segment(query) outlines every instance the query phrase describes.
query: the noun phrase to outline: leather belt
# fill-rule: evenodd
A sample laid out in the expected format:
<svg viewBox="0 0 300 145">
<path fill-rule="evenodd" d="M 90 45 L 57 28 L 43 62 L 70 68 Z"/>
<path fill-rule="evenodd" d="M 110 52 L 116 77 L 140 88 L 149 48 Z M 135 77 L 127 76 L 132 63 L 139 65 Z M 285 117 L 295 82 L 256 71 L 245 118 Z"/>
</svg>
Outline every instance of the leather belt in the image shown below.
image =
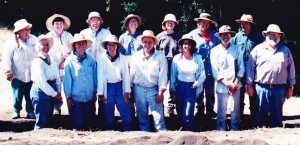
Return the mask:
<svg viewBox="0 0 300 145">
<path fill-rule="evenodd" d="M 284 87 L 288 86 L 286 85 L 288 84 L 266 84 L 256 83 L 258 84 L 267 86 L 271 88 Z"/>
</svg>

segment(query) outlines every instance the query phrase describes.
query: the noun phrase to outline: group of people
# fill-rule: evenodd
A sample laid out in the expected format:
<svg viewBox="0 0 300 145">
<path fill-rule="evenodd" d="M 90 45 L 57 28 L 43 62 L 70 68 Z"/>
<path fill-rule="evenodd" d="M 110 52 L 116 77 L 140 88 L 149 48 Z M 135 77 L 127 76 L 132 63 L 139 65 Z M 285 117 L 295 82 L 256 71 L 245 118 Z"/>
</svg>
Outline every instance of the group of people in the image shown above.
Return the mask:
<svg viewBox="0 0 300 145">
<path fill-rule="evenodd" d="M 89 27 L 74 35 L 67 31 L 71 24 L 70 18 L 56 13 L 47 19 L 46 26 L 49 32 L 36 37 L 30 33 L 31 24 L 24 19 L 18 20 L 14 25 L 15 36 L 7 40 L 3 46 L 2 61 L 2 67 L 7 79 L 12 83 L 14 113 L 12 119 L 20 118 L 23 97 L 25 95 L 27 118 L 32 119 L 36 118 L 35 129 L 39 129 L 49 127 L 49 121 L 53 114 L 60 114 L 63 97 L 65 97 L 72 123 L 72 127 L 77 130 L 88 129 L 92 118 L 96 113 L 105 120 L 104 125 L 105 130 L 115 130 L 115 105 L 120 113 L 123 131 L 131 131 L 133 127 L 133 119 L 137 114 L 139 130 L 144 131 L 151 131 L 151 126 L 149 116 L 149 110 L 153 117 L 154 127 L 157 132 L 166 130 L 163 101 L 165 92 L 169 85 L 168 112 L 171 117 L 175 117 L 175 108 L 183 130 L 196 131 L 194 109 L 197 108 L 196 116 L 200 117 L 207 116 L 211 118 L 217 117 L 217 130 L 240 130 L 240 123 L 243 116 L 245 91 L 247 91 L 250 101 L 250 109 L 254 127 L 280 127 L 282 122 L 282 108 L 285 98 L 291 98 L 295 81 L 295 69 L 292 55 L 288 47 L 281 43 L 284 34 L 276 24 L 270 24 L 267 29 L 261 33 L 254 31 L 255 24 L 251 15 L 243 14 L 241 18 L 235 21 L 240 24 L 241 31 L 237 33 L 227 25 L 220 26 L 218 32 L 211 27 L 216 23 L 208 13 L 200 13 L 200 17 L 193 19 L 198 26 L 189 33 L 182 35 L 174 30 L 178 22 L 174 14 L 166 14 L 162 23 L 162 32 L 155 36 L 152 30 L 139 31 L 139 26 L 143 23 L 138 15 L 130 14 L 125 18 L 123 27 L 127 30 L 118 38 L 100 25 L 104 22 L 99 12 L 90 12 L 86 21 Z M 226 113 L 231 114 L 231 123 L 228 129 L 226 123 Z M 214 113 L 215 93 L 218 101 L 217 112 Z M 95 108 L 98 101 L 98 110 Z"/>
</svg>

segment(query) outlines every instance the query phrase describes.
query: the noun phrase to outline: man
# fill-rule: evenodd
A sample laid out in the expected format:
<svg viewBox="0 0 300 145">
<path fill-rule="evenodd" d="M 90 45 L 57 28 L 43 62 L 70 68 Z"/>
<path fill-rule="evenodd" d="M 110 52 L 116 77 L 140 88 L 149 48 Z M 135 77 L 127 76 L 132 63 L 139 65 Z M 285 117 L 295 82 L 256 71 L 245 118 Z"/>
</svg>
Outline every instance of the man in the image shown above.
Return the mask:
<svg viewBox="0 0 300 145">
<path fill-rule="evenodd" d="M 221 43 L 212 49 L 210 60 L 211 58 L 212 73 L 214 78 L 216 82 L 216 92 L 218 99 L 217 124 L 217 130 L 227 130 L 226 126 L 226 112 L 229 106 L 227 104 L 229 99 L 233 99 L 234 104 L 230 109 L 231 121 L 230 130 L 236 131 L 240 129 L 240 89 L 242 85 L 240 81 L 243 76 L 245 71 L 242 52 L 238 47 L 238 46 L 231 43 L 230 42 L 231 37 L 235 34 L 228 25 L 224 25 L 219 28 L 219 33 L 215 34 L 221 39 Z"/>
<path fill-rule="evenodd" d="M 255 105 L 256 109 L 255 122 L 255 127 L 261 127 L 265 126 L 274 127 L 278 127 L 282 126 L 282 108 L 284 101 L 292 96 L 293 92 L 293 87 L 295 83 L 295 70 L 293 58 L 289 48 L 281 43 L 280 42 L 284 36 L 284 33 L 281 31 L 279 26 L 275 24 L 270 24 L 267 29 L 268 30 L 262 32 L 266 39 L 265 42 L 258 45 L 251 51 L 247 64 L 247 77 L 246 81 L 247 85 L 247 91 L 250 96 L 255 96 Z M 268 118 L 270 114 L 270 120 Z M 268 124 L 268 120 L 270 121 Z"/>
<path fill-rule="evenodd" d="M 154 46 L 159 41 L 157 37 L 155 37 L 153 32 L 149 30 L 145 30 L 142 35 L 138 37 L 138 39 L 142 45 L 143 49 L 134 53 L 132 58 L 130 70 L 130 75 L 131 85 L 133 88 L 134 99 L 135 99 L 137 115 L 139 123 L 140 130 L 145 131 L 150 131 L 150 121 L 148 117 L 148 107 L 149 107 L 153 117 L 154 121 L 154 126 L 157 132 L 166 130 L 165 122 L 164 120 L 163 105 L 164 93 L 167 87 L 167 62 L 166 58 L 162 52 L 155 49 Z"/>
<path fill-rule="evenodd" d="M 110 31 L 104 28 L 100 28 L 104 21 L 100 15 L 100 13 L 93 11 L 88 15 L 88 19 L 85 21 L 88 23 L 89 27 L 81 31 L 80 33 L 84 35 L 84 37 L 93 41 L 93 45 L 85 51 L 89 54 L 97 61 L 103 52 L 107 52 L 106 51 L 101 45 L 102 42 L 106 37 L 112 33 Z"/>
<path fill-rule="evenodd" d="M 255 23 L 254 23 L 252 15 L 247 14 L 243 14 L 240 19 L 237 19 L 236 22 L 240 24 L 240 29 L 241 31 L 237 33 L 233 39 L 232 38 L 232 43 L 238 45 L 240 49 L 243 53 L 244 64 L 246 65 L 246 63 L 250 54 L 251 50 L 258 44 L 262 43 L 264 40 L 264 38 L 261 33 L 258 33 L 258 32 L 254 30 Z M 241 80 L 242 86 L 241 90 L 240 103 L 240 113 L 241 117 L 242 117 L 244 109 L 245 87 L 245 83 L 244 79 Z M 253 96 L 249 96 L 250 108 L 250 113 L 252 120 L 254 117 L 254 113 L 255 115 L 254 109 L 255 111 L 254 102 L 254 98 Z"/>
<path fill-rule="evenodd" d="M 102 53 L 106 52 L 106 50 L 101 46 L 103 40 L 109 35 L 111 35 L 111 32 L 108 30 L 104 28 L 100 28 L 104 21 L 98 12 L 94 11 L 88 15 L 88 19 L 85 21 L 88 23 L 89 27 L 81 31 L 80 33 L 84 35 L 85 38 L 93 41 L 93 42 L 92 46 L 86 49 L 86 53 L 92 56 L 93 59 L 97 62 Z M 99 106 L 98 109 L 98 115 L 104 119 L 104 111 L 103 113 L 104 106 L 98 101 Z"/>
<path fill-rule="evenodd" d="M 204 105 L 203 98 L 204 100 L 204 95 L 205 93 L 206 101 L 206 113 L 208 117 L 213 118 L 211 117 L 216 117 L 216 114 L 213 109 L 214 109 L 215 96 L 214 95 L 214 79 L 212 75 L 211 69 L 210 56 L 210 52 L 212 48 L 219 44 L 219 39 L 214 35 L 216 32 L 215 30 L 211 29 L 211 25 L 216 23 L 216 22 L 212 20 L 211 15 L 207 13 L 201 13 L 199 17 L 194 19 L 197 23 L 197 28 L 191 31 L 189 34 L 196 42 L 197 53 L 200 54 L 203 60 L 205 69 L 206 76 L 206 80 L 204 82 L 204 87 L 202 92 L 201 92 L 197 101 L 198 107 L 197 105 L 198 110 L 196 116 L 200 116 L 200 117 L 204 115 Z"/>
</svg>

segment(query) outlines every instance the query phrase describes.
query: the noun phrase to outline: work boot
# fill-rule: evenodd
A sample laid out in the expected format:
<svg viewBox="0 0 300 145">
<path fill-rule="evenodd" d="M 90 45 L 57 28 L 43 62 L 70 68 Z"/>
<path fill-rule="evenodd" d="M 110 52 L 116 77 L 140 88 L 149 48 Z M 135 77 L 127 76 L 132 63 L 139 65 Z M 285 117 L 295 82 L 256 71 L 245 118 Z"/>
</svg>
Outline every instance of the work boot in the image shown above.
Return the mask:
<svg viewBox="0 0 300 145">
<path fill-rule="evenodd" d="M 11 117 L 12 119 L 16 119 L 20 118 L 20 113 L 18 112 L 14 112 Z"/>
<path fill-rule="evenodd" d="M 29 112 L 26 117 L 28 119 L 36 119 L 36 117 L 34 113 L 33 112 Z"/>
</svg>

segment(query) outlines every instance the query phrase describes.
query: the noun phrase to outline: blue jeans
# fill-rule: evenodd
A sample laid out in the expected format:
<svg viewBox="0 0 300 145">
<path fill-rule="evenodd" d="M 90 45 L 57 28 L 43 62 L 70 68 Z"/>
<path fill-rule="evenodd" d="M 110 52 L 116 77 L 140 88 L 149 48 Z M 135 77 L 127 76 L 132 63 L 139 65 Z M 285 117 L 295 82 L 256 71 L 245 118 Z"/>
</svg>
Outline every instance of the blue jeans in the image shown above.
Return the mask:
<svg viewBox="0 0 300 145">
<path fill-rule="evenodd" d="M 23 96 L 25 97 L 26 105 L 26 112 L 29 113 L 34 111 L 34 110 L 31 99 L 30 98 L 30 90 L 32 86 L 32 82 L 25 83 L 15 78 L 14 78 L 11 83 L 13 98 L 13 104 L 14 112 L 20 112 L 22 109 L 22 104 Z"/>
<path fill-rule="evenodd" d="M 88 129 L 90 124 L 90 120 L 92 111 L 93 103 L 94 103 L 93 100 L 92 100 L 85 102 L 79 102 L 72 100 L 73 104 L 72 108 L 69 108 L 69 112 L 72 122 L 72 128 L 77 130 Z"/>
<path fill-rule="evenodd" d="M 195 130 L 194 117 L 194 110 L 196 99 L 196 89 L 194 88 L 192 88 L 193 82 L 185 82 L 177 80 L 176 95 L 176 108 L 178 115 L 182 120 L 184 130 L 194 131 Z"/>
<path fill-rule="evenodd" d="M 269 85 L 257 84 L 255 86 L 256 91 L 255 100 L 255 105 L 257 106 L 255 122 L 255 126 L 258 127 L 266 126 L 273 127 L 281 127 L 282 125 L 282 108 L 285 101 L 285 95 L 287 91 L 287 87 L 283 86 L 272 88 L 271 89 Z M 270 114 L 270 124 L 267 124 L 268 120 L 269 112 Z"/>
<path fill-rule="evenodd" d="M 117 82 L 119 83 L 107 83 L 107 103 L 104 108 L 105 116 L 105 129 L 108 130 L 114 130 L 115 128 L 115 122 L 114 124 L 115 118 L 114 114 L 115 112 L 115 104 L 120 114 L 122 120 L 122 123 L 123 131 L 131 131 L 132 129 L 132 115 L 130 106 L 126 104 L 126 103 L 123 99 L 123 95 L 122 82 Z"/>
<path fill-rule="evenodd" d="M 35 128 L 34 126 L 35 131 L 37 129 L 45 128 L 49 126 L 48 123 L 53 114 L 53 106 L 54 102 L 53 101 L 53 97 L 51 96 L 46 95 L 34 82 L 33 84 L 30 93 L 30 94 L 35 111 L 36 119 Z M 56 85 L 55 83 L 52 83 L 51 86 L 54 90 L 57 90 Z"/>
<path fill-rule="evenodd" d="M 227 103 L 229 96 L 229 94 L 222 93 L 218 93 L 217 91 L 218 102 L 217 119 L 217 130 L 223 130 L 225 131 L 227 127 L 226 123 L 226 119 Z M 231 111 L 230 113 L 231 117 L 231 121 L 230 130 L 236 131 L 240 129 L 240 89 L 238 89 L 236 93 L 233 97 L 234 101 L 234 111 Z"/>
<path fill-rule="evenodd" d="M 203 91 L 199 94 L 199 98 L 197 100 L 197 105 L 198 111 L 200 114 L 204 114 L 204 109 L 206 106 L 206 113 L 210 111 L 213 111 L 215 102 L 215 90 L 214 86 L 215 81 L 212 75 L 206 75 L 206 78 L 203 84 Z M 206 99 L 206 103 L 204 105 L 204 96 Z M 205 93 L 205 96 L 204 95 Z"/>
<path fill-rule="evenodd" d="M 150 113 L 151 111 L 154 121 L 154 126 L 157 132 L 161 131 L 165 131 L 166 129 L 164 118 L 163 106 L 163 102 L 159 103 L 155 102 L 158 92 L 158 88 L 157 86 L 149 88 L 140 86 L 134 85 L 134 94 L 136 106 L 137 115 L 139 122 L 139 126 L 141 131 L 150 131 L 150 121 L 148 115 L 148 106 L 150 109 Z"/>
</svg>

